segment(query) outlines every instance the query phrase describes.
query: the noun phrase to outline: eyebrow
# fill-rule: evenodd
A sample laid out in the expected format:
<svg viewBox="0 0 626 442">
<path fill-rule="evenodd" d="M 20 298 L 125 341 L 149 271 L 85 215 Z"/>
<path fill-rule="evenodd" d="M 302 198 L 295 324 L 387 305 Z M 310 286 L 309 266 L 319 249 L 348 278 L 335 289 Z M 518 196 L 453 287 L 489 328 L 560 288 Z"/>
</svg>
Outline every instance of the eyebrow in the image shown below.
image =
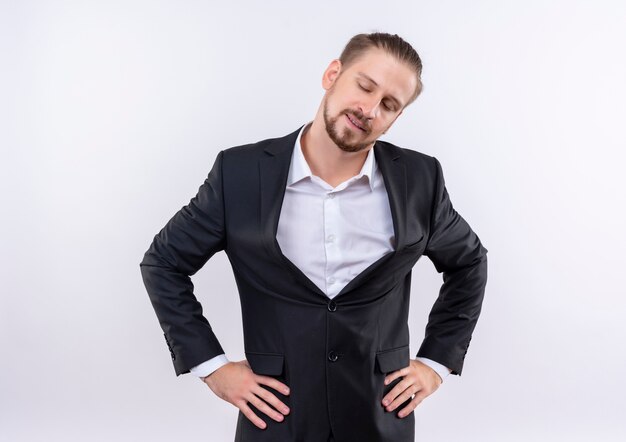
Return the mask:
<svg viewBox="0 0 626 442">
<path fill-rule="evenodd" d="M 357 72 L 357 76 L 358 75 L 369 81 L 378 87 L 379 86 L 377 82 L 372 78 L 366 74 L 362 72 Z M 395 102 L 398 107 L 402 108 L 403 106 L 400 100 L 399 100 L 394 96 L 389 94 L 389 98 Z"/>
</svg>

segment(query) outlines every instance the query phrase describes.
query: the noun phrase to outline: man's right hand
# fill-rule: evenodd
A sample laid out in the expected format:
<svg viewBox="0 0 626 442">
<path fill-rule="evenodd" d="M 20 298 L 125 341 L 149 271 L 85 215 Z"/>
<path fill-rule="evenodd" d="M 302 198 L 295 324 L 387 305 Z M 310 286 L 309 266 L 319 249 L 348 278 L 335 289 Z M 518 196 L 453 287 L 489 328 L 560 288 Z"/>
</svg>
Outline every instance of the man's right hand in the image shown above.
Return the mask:
<svg viewBox="0 0 626 442">
<path fill-rule="evenodd" d="M 251 369 L 247 360 L 229 362 L 203 379 L 208 386 L 217 396 L 239 408 L 244 415 L 255 425 L 261 429 L 266 429 L 266 423 L 256 415 L 248 405 L 249 403 L 277 422 L 282 422 L 290 410 L 287 406 L 268 390 L 261 386 L 266 385 L 286 395 L 289 395 L 289 388 L 284 384 L 274 378 L 255 374 Z"/>
</svg>

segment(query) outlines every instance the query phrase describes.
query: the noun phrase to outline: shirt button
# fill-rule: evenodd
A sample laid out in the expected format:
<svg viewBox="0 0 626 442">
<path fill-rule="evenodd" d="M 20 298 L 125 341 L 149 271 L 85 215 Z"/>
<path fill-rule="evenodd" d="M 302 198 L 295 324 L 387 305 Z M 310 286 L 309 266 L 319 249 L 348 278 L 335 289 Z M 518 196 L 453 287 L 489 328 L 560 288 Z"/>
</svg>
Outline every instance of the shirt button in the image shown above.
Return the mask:
<svg viewBox="0 0 626 442">
<path fill-rule="evenodd" d="M 335 194 L 334 193 L 330 193 L 326 195 L 328 196 L 327 197 L 331 199 L 335 197 Z"/>
<path fill-rule="evenodd" d="M 335 278 L 332 277 L 328 279 L 328 283 L 331 284 L 335 283 Z"/>
<path fill-rule="evenodd" d="M 332 362 L 336 362 L 338 360 L 338 356 L 334 351 L 330 351 L 328 354 L 328 360 Z"/>
<path fill-rule="evenodd" d="M 329 236 L 328 234 L 327 240 L 328 238 L 328 242 L 334 242 L 335 239 L 335 235 L 334 234 L 330 234 Z"/>
</svg>

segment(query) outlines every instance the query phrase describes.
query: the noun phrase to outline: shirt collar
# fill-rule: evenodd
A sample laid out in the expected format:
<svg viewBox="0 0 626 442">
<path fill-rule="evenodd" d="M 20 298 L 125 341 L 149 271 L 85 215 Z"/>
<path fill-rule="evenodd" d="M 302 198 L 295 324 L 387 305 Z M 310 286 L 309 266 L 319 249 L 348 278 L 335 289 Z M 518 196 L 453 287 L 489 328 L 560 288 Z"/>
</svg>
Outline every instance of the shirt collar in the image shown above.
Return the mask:
<svg viewBox="0 0 626 442">
<path fill-rule="evenodd" d="M 313 175 L 302 151 L 301 139 L 304 131 L 313 123 L 311 121 L 302 127 L 296 140 L 290 166 L 287 183 L 288 187 L 307 177 L 312 177 Z M 371 190 L 374 191 L 374 180 L 377 169 L 377 165 L 373 149 L 372 147 L 368 152 L 366 159 L 359 173 L 353 178 L 356 180 L 364 176 L 368 177 L 368 182 Z"/>
</svg>

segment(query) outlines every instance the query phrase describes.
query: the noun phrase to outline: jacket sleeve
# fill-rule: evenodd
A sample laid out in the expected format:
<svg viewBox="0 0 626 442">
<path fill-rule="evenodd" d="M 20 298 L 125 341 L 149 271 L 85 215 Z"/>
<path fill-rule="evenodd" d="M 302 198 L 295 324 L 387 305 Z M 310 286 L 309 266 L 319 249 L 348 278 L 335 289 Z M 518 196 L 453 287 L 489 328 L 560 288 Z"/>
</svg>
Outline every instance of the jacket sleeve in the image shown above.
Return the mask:
<svg viewBox="0 0 626 442">
<path fill-rule="evenodd" d="M 433 359 L 451 369 L 453 374 L 461 374 L 465 355 L 481 310 L 487 278 L 487 249 L 483 247 L 478 237 L 463 218 L 454 209 L 445 186 L 442 169 L 438 160 L 434 159 L 436 166 L 436 181 L 434 207 L 432 213 L 430 234 L 426 246 L 425 253 L 433 263 L 437 271 L 443 274 L 443 281 L 438 297 L 431 310 L 426 328 L 425 338 L 418 352 L 417 356 Z"/>
<path fill-rule="evenodd" d="M 213 254 L 226 248 L 222 178 L 222 166 L 223 152 L 220 152 L 208 176 L 199 189 L 197 195 L 171 218 L 160 232 L 155 236 L 140 265 L 143 281 L 165 337 L 177 375 L 189 372 L 190 368 L 224 352 L 210 325 L 202 313 L 202 307 L 193 294 L 193 285 L 190 276 L 196 273 Z"/>
</svg>

